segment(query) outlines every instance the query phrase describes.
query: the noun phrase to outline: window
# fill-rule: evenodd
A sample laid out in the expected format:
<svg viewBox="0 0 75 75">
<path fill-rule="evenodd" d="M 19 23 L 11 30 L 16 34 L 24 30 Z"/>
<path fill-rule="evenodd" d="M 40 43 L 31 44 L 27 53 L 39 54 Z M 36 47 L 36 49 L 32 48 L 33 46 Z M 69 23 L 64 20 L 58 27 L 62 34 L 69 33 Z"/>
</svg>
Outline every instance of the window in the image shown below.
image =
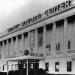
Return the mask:
<svg viewBox="0 0 75 75">
<path fill-rule="evenodd" d="M 38 47 L 41 47 L 43 44 L 43 27 L 42 27 L 38 29 Z"/>
<path fill-rule="evenodd" d="M 46 44 L 46 47 L 49 51 L 50 53 L 50 49 L 51 47 L 49 43 L 47 46 Z"/>
<path fill-rule="evenodd" d="M 45 64 L 46 70 L 47 72 L 49 69 L 49 63 L 47 63 Z"/>
<path fill-rule="evenodd" d="M 4 64 L 3 66 L 3 72 L 4 70 Z"/>
<path fill-rule="evenodd" d="M 59 62 L 55 62 L 55 71 L 57 71 L 58 73 L 59 69 Z"/>
<path fill-rule="evenodd" d="M 69 61 L 67 63 L 67 72 L 71 72 L 72 70 L 72 63 L 73 62 Z"/>
<path fill-rule="evenodd" d="M 0 46 L 2 46 L 2 41 L 0 41 Z"/>
<path fill-rule="evenodd" d="M 2 56 L 0 53 L 0 60 Z"/>
<path fill-rule="evenodd" d="M 56 51 L 60 51 L 60 43 L 59 43 L 57 44 L 56 45 Z"/>
<path fill-rule="evenodd" d="M 68 41 L 68 49 L 71 49 L 71 41 Z"/>
<path fill-rule="evenodd" d="M 35 46 L 35 31 L 33 29 L 31 32 L 30 30 L 29 39 L 29 43 L 31 51 L 32 53 Z"/>
</svg>

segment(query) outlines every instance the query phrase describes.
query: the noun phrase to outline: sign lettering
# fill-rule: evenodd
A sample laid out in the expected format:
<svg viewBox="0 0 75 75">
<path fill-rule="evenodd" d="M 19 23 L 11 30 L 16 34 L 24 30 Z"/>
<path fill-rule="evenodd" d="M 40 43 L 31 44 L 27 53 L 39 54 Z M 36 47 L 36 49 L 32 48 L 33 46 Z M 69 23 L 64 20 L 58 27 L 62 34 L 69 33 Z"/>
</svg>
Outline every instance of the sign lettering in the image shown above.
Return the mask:
<svg viewBox="0 0 75 75">
<path fill-rule="evenodd" d="M 47 16 L 56 12 L 68 7 L 72 5 L 71 4 L 72 0 L 68 0 L 68 1 L 62 3 L 52 8 L 50 8 L 50 9 L 45 11 L 45 15 Z"/>
<path fill-rule="evenodd" d="M 10 32 L 19 28 L 20 24 L 18 24 L 14 26 L 6 30 L 8 30 L 8 32 Z"/>
<path fill-rule="evenodd" d="M 43 17 L 51 16 L 53 14 L 57 12 L 67 8 L 71 6 L 72 5 L 72 1 L 74 0 L 70 0 L 66 1 L 54 7 L 47 10 L 42 14 L 39 14 L 33 17 L 26 20 L 20 24 L 14 26 L 8 29 L 7 28 L 8 33 L 20 28 L 25 27 L 33 23 L 37 22 L 41 19 L 43 19 Z"/>
<path fill-rule="evenodd" d="M 34 53 L 30 53 L 30 57 L 31 56 L 43 57 L 43 54 Z"/>
</svg>

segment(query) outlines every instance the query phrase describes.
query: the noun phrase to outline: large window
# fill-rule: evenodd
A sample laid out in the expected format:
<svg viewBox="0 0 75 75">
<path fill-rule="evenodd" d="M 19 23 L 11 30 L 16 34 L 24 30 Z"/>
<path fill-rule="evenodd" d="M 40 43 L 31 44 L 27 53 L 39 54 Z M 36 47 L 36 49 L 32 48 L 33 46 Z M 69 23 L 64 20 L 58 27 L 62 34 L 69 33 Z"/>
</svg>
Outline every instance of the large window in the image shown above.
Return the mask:
<svg viewBox="0 0 75 75">
<path fill-rule="evenodd" d="M 59 62 L 55 62 L 55 71 L 58 72 L 59 72 Z"/>
<path fill-rule="evenodd" d="M 72 63 L 73 62 L 69 61 L 67 63 L 67 72 L 71 72 L 72 70 Z"/>
<path fill-rule="evenodd" d="M 26 33 L 23 33 L 24 37 L 24 42 L 23 40 L 24 45 L 24 49 L 27 49 L 29 45 L 28 38 L 29 34 L 28 36 L 28 32 L 24 32 Z"/>
<path fill-rule="evenodd" d="M 52 39 L 53 31 L 53 24 L 51 23 L 49 24 L 47 24 L 46 27 L 46 47 L 47 53 L 50 52 L 50 51 L 52 47 L 51 48 L 52 42 L 53 37 Z"/>
<path fill-rule="evenodd" d="M 56 51 L 64 50 L 63 49 L 63 45 L 64 37 L 63 39 L 64 35 L 64 20 L 61 19 L 61 20 L 56 21 L 56 25 L 55 34 L 56 46 Z"/>
<path fill-rule="evenodd" d="M 35 45 L 35 31 L 33 30 L 34 31 L 30 31 L 29 41 L 29 45 L 31 50 L 31 52 L 33 52 Z"/>
<path fill-rule="evenodd" d="M 38 47 L 41 47 L 43 44 L 43 27 L 42 27 L 38 29 Z"/>
</svg>

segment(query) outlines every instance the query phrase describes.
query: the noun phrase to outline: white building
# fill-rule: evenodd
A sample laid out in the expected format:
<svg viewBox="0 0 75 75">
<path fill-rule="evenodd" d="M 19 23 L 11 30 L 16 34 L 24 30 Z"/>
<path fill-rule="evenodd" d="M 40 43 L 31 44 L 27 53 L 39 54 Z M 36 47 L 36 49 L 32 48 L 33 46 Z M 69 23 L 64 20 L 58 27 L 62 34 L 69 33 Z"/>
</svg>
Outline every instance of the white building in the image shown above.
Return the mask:
<svg viewBox="0 0 75 75">
<path fill-rule="evenodd" d="M 20 24 L 18 24 L 8 29 L 7 30 L 6 32 L 1 34 L 0 37 L 0 55 L 1 61 L 0 63 L 5 63 L 0 66 L 1 71 L 5 71 L 14 70 L 18 69 L 18 64 L 23 64 L 23 67 L 25 67 L 24 65 L 26 64 L 27 66 L 34 66 L 34 62 L 36 64 L 35 68 L 37 67 L 41 68 L 46 69 L 48 73 L 57 74 L 75 74 L 75 9 L 74 0 L 68 0 L 64 2 L 59 4 L 56 6 L 45 11 L 44 13 L 40 14 L 37 15 L 25 21 Z M 27 65 L 27 63 L 31 63 L 29 64 Z M 34 67 L 30 67 L 32 68 Z"/>
</svg>

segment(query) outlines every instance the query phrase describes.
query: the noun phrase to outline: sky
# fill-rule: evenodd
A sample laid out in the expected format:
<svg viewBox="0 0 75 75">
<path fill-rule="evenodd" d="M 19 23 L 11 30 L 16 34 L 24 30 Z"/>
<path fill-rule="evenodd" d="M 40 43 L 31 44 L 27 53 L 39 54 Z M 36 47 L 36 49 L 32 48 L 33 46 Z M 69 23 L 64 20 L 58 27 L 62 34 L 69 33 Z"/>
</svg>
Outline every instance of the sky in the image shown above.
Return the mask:
<svg viewBox="0 0 75 75">
<path fill-rule="evenodd" d="M 66 0 L 0 0 L 0 33 L 4 32 L 5 30 L 6 32 L 6 29 L 13 26 L 17 24 L 19 24 L 27 19 L 36 15 L 39 13 L 42 13 L 46 10 Z"/>
</svg>

